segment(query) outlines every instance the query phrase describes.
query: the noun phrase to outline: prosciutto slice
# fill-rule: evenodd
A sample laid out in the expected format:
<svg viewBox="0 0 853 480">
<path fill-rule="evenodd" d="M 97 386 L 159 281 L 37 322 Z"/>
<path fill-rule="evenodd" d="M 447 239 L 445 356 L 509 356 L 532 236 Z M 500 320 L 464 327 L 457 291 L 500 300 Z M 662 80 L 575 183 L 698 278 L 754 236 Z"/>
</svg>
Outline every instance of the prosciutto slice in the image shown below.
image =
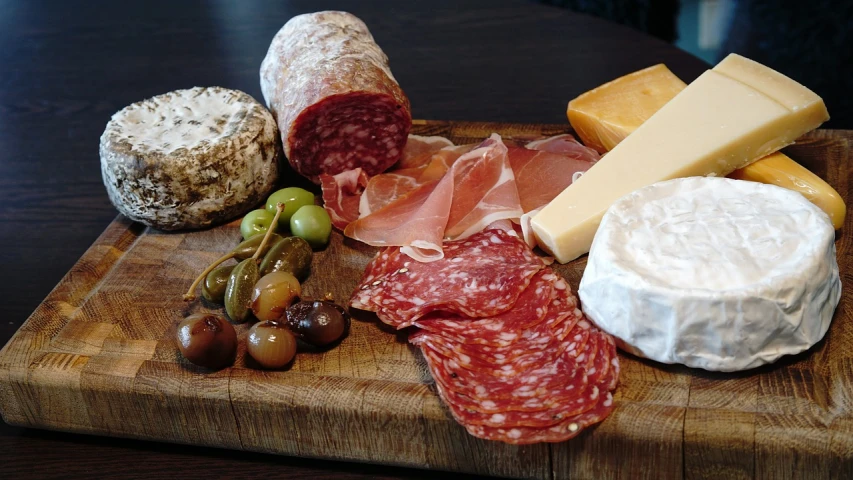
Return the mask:
<svg viewBox="0 0 853 480">
<path fill-rule="evenodd" d="M 390 170 L 393 174 L 377 175 L 371 178 L 360 168 L 334 175 L 321 175 L 320 179 L 324 206 L 336 228 L 344 230 L 346 226 L 361 216 L 365 216 L 407 193 L 427 181 L 439 179 L 449 167 L 444 168 L 439 175 L 433 174 L 427 178 L 422 175 L 430 166 L 433 154 L 446 147 L 454 148 L 452 142 L 444 137 L 409 135 L 401 158 Z M 365 192 L 368 192 L 367 198 L 363 200 Z M 370 180 L 374 180 L 374 185 L 370 186 Z M 461 153 L 452 158 L 457 158 Z"/>
<path fill-rule="evenodd" d="M 594 163 L 600 159 L 598 152 L 581 144 L 570 134 L 562 134 L 554 136 L 535 140 L 526 144 L 525 147 L 529 149 L 564 154 L 576 159 L 587 161 Z"/>
<path fill-rule="evenodd" d="M 321 174 L 320 177 L 324 207 L 329 214 L 333 225 L 342 230 L 350 223 L 358 219 L 359 215 L 359 203 L 361 195 L 368 183 L 368 176 L 360 167 L 349 171 L 345 171 L 335 175 Z"/>
<path fill-rule="evenodd" d="M 516 178 L 516 184 L 522 208 L 525 213 L 540 208 L 547 204 L 572 183 L 574 176 L 577 172 L 585 172 L 593 165 L 594 161 L 576 158 L 565 154 L 546 151 L 533 150 L 526 148 L 510 147 L 508 153 L 511 166 Z"/>
<path fill-rule="evenodd" d="M 402 252 L 419 261 L 434 261 L 443 257 L 442 241 L 463 239 L 497 222 L 521 222 L 520 229 L 529 245 L 535 245 L 528 228 L 524 228 L 536 211 L 548 203 L 600 158 L 596 152 L 583 146 L 568 134 L 522 142 L 504 142 L 499 135 L 494 134 L 479 145 L 452 146 L 444 137 L 423 137 L 411 135 L 401 160 L 389 171 L 371 178 L 350 172 L 323 179 L 324 200 L 335 225 L 351 238 L 376 246 L 400 246 Z"/>
<path fill-rule="evenodd" d="M 371 245 L 378 246 L 400 245 L 402 252 L 419 261 L 433 261 L 443 258 L 442 243 L 445 239 L 461 239 L 483 230 L 487 225 L 498 220 L 521 217 L 522 212 L 506 147 L 496 133 L 478 147 L 459 157 L 440 179 L 422 183 L 392 202 L 349 224 L 344 231 L 344 235 Z"/>
</svg>

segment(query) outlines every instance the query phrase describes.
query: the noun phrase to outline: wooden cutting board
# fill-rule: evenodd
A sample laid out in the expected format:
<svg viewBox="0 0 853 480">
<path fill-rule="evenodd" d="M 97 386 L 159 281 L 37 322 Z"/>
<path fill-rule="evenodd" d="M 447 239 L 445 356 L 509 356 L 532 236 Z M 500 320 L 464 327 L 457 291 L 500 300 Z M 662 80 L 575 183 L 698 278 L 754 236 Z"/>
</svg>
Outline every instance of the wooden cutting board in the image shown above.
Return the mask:
<svg viewBox="0 0 853 480">
<path fill-rule="evenodd" d="M 366 314 L 354 320 L 350 334 L 338 348 L 322 353 L 300 353 L 290 370 L 270 372 L 248 368 L 242 344 L 235 367 L 211 373 L 184 362 L 173 341 L 176 323 L 189 312 L 210 310 L 199 302 L 184 304 L 180 298 L 198 272 L 239 241 L 238 223 L 193 233 L 163 233 L 118 217 L 43 302 L 0 353 L 0 406 L 5 422 L 21 426 L 312 457 L 369 462 L 512 477 L 549 478 L 715 478 L 853 477 L 853 297 L 846 288 L 827 337 L 810 351 L 771 366 L 736 374 L 721 374 L 657 364 L 621 354 L 622 375 L 616 398 L 617 408 L 606 421 L 566 443 L 514 446 L 475 439 L 456 424 L 439 400 L 420 353 L 407 344 L 405 334 L 395 332 Z M 313 272 L 303 288 L 307 297 L 331 292 L 341 302 L 348 298 L 375 249 L 334 234 L 330 247 L 314 256 Z M 785 151 L 832 184 L 851 203 L 850 131 L 816 131 Z M 529 125 L 417 121 L 413 133 L 447 136 L 457 143 L 476 142 L 494 131 L 508 137 L 567 132 L 568 125 Z M 843 283 L 852 282 L 850 216 L 836 243 Z M 558 268 L 576 290 L 586 262 L 583 258 Z M 243 341 L 247 326 L 237 327 Z"/>
</svg>

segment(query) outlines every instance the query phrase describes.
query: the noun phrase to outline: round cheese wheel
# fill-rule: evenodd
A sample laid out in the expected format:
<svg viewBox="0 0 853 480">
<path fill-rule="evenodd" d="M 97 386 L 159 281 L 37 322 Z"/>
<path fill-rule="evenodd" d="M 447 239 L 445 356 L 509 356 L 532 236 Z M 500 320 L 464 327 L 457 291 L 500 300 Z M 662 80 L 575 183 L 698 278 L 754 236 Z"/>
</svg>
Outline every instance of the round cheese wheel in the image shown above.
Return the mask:
<svg viewBox="0 0 853 480">
<path fill-rule="evenodd" d="M 244 213 L 262 201 L 272 190 L 277 180 L 281 153 L 277 129 L 272 115 L 259 103 L 243 92 L 216 87 L 195 88 L 167 93 L 130 105 L 113 115 L 100 139 L 100 156 L 103 179 L 111 201 L 120 212 L 131 219 L 162 230 L 195 229 L 226 222 Z"/>
<path fill-rule="evenodd" d="M 579 290 L 584 312 L 600 327 L 616 337 L 625 350 L 660 362 L 677 363 L 709 370 L 732 371 L 752 368 L 808 349 L 825 335 L 840 297 L 841 286 L 834 243 L 834 229 L 826 214 L 798 193 L 775 186 L 723 178 L 694 177 L 661 182 L 636 191 L 618 200 L 608 209 L 595 236 Z"/>
</svg>

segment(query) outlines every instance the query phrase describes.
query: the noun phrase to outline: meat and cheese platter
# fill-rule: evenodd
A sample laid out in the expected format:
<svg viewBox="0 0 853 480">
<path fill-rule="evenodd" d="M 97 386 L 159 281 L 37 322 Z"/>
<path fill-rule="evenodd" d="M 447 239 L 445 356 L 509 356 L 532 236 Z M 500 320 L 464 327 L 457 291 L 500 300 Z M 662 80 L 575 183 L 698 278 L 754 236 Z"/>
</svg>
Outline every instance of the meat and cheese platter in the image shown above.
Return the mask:
<svg viewBox="0 0 853 480">
<path fill-rule="evenodd" d="M 391 73 L 388 60 L 361 20 L 343 11 L 294 16 L 276 35 L 259 70 L 263 104 L 242 92 L 213 86 L 178 90 L 130 105 L 112 116 L 99 143 L 104 186 L 120 214 L 0 352 L 0 406 L 5 422 L 24 426 L 283 454 L 525 478 L 839 477 L 853 474 L 853 333 L 850 296 L 842 287 L 851 266 L 845 214 L 849 191 L 851 132 L 815 130 L 830 117 L 821 97 L 785 75 L 733 54 L 687 85 L 659 64 L 614 80 L 567 102 L 567 125 L 534 125 L 412 120 L 409 101 Z"/>
</svg>

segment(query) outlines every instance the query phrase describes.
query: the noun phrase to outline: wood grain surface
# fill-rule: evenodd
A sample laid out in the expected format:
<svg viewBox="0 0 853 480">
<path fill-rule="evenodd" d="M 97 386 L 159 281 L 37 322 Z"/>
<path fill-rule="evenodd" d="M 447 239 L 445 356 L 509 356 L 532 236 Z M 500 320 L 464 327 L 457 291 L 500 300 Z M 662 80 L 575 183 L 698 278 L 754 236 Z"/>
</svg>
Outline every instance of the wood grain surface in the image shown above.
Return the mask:
<svg viewBox="0 0 853 480">
<path fill-rule="evenodd" d="M 23 426 L 308 457 L 376 463 L 501 476 L 535 478 L 712 478 L 729 477 L 752 478 L 843 477 L 853 475 L 853 366 L 848 353 L 853 346 L 851 295 L 845 293 L 827 338 L 810 351 L 770 366 L 739 374 L 718 374 L 658 364 L 620 354 L 624 372 L 616 395 L 617 409 L 605 422 L 566 443 L 514 446 L 474 439 L 455 423 L 438 399 L 420 353 L 406 344 L 404 335 L 390 330 L 370 315 L 358 315 L 348 336 L 335 350 L 301 353 L 288 371 L 272 372 L 253 369 L 241 347 L 235 367 L 211 373 L 182 360 L 173 341 L 176 322 L 189 312 L 212 310 L 201 302 L 183 304 L 181 295 L 197 272 L 239 241 L 237 223 L 194 233 L 164 233 L 117 218 L 0 352 L 0 407 L 5 421 Z M 315 255 L 311 276 L 304 286 L 305 296 L 321 296 L 327 292 L 342 300 L 349 297 L 374 249 L 335 234 L 329 247 Z M 816 131 L 785 151 L 828 181 L 849 201 L 851 131 Z M 414 133 L 446 135 L 458 143 L 482 139 L 494 130 L 508 137 L 560 133 L 566 126 L 417 121 Z M 836 240 L 843 283 L 849 281 L 852 263 L 847 225 Z M 577 288 L 585 258 L 557 268 Z M 237 328 L 244 338 L 246 325 Z"/>
</svg>

